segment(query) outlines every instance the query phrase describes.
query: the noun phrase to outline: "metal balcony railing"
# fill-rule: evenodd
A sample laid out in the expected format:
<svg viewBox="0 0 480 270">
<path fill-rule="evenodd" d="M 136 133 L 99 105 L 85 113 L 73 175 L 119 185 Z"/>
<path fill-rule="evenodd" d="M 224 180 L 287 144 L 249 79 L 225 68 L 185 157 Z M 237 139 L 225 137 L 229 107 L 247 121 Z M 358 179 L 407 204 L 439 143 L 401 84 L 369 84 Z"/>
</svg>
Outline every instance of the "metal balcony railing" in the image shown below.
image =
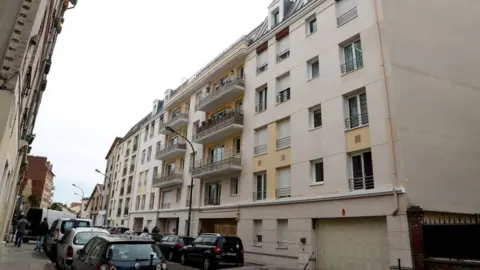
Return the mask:
<svg viewBox="0 0 480 270">
<path fill-rule="evenodd" d="M 162 203 L 161 205 L 161 209 L 170 209 L 171 208 L 171 204 L 169 203 Z"/>
<path fill-rule="evenodd" d="M 266 191 L 261 191 L 257 192 L 253 192 L 253 201 L 265 200 L 266 198 Z"/>
<path fill-rule="evenodd" d="M 277 63 L 282 61 L 288 58 L 289 58 L 290 54 L 290 49 L 287 49 L 277 55 Z"/>
<path fill-rule="evenodd" d="M 161 124 L 161 128 L 164 128 L 168 126 L 175 121 L 179 119 L 184 118 L 188 119 L 188 114 L 183 112 L 182 112 L 172 115 L 172 116 L 170 120 Z"/>
<path fill-rule="evenodd" d="M 265 63 L 257 67 L 257 75 L 262 73 L 267 70 L 268 70 L 268 63 Z"/>
<path fill-rule="evenodd" d="M 286 88 L 278 93 L 276 97 L 277 104 L 285 102 L 289 100 L 290 100 L 290 88 Z"/>
<path fill-rule="evenodd" d="M 345 119 L 346 129 L 350 129 L 365 125 L 367 125 L 369 122 L 368 112 L 363 114 L 359 114 L 353 117 L 347 118 Z"/>
<path fill-rule="evenodd" d="M 278 199 L 283 198 L 287 198 L 291 197 L 291 188 L 289 187 L 285 188 L 282 188 L 276 189 L 276 198 Z"/>
<path fill-rule="evenodd" d="M 254 155 L 258 155 L 267 153 L 267 148 L 268 150 L 267 144 L 262 144 L 264 145 L 259 145 L 254 147 Z"/>
<path fill-rule="evenodd" d="M 291 143 L 291 137 L 289 136 L 287 137 L 285 137 L 277 140 L 276 143 L 276 147 L 277 149 L 281 149 L 285 148 L 290 147 Z"/>
<path fill-rule="evenodd" d="M 186 143 L 178 143 L 174 144 L 162 147 L 157 149 L 156 154 L 157 157 L 169 152 L 177 149 L 186 150 Z"/>
<path fill-rule="evenodd" d="M 235 124 L 243 125 L 243 119 L 244 121 L 243 113 L 236 112 L 230 112 L 216 119 L 210 119 L 204 122 L 202 126 L 196 128 L 195 136 L 195 140 L 197 140 L 216 132 L 217 131 L 230 125 Z"/>
<path fill-rule="evenodd" d="M 156 185 L 173 181 L 173 180 L 182 179 L 183 179 L 183 170 L 179 170 L 181 169 L 169 172 L 165 172 L 165 173 L 154 178 L 153 183 L 151 184 Z"/>
<path fill-rule="evenodd" d="M 236 78 L 238 79 L 224 81 L 224 84 L 216 88 L 211 91 L 206 96 L 202 97 L 201 98 L 196 105 L 196 109 L 197 108 L 204 105 L 205 104 L 210 102 L 220 95 L 226 92 L 231 89 L 231 87 L 236 85 L 240 86 L 245 87 L 245 82 L 244 78 Z"/>
<path fill-rule="evenodd" d="M 205 206 L 209 206 L 220 205 L 221 199 L 220 201 L 220 196 L 214 196 L 210 197 L 205 197 L 204 200 L 204 204 Z"/>
<path fill-rule="evenodd" d="M 354 178 L 349 179 L 349 187 L 350 191 L 359 190 L 364 190 L 373 189 L 375 188 L 374 181 L 374 177 L 372 174 L 371 176 L 367 176 Z"/>
<path fill-rule="evenodd" d="M 363 67 L 363 57 L 361 54 L 357 56 L 357 58 L 350 60 L 341 65 L 341 70 L 342 74 L 345 74 L 356 70 Z"/>
<path fill-rule="evenodd" d="M 337 27 L 339 27 L 343 25 L 352 20 L 358 16 L 358 12 L 357 7 L 355 7 L 351 9 L 338 17 L 337 18 Z"/>
<path fill-rule="evenodd" d="M 199 174 L 212 171 L 230 167 L 233 166 L 241 166 L 241 159 L 240 155 L 235 151 L 229 150 L 231 151 L 226 151 L 221 153 L 214 156 L 210 156 L 207 161 L 198 160 L 195 164 L 193 171 L 193 175 Z"/>
<path fill-rule="evenodd" d="M 266 110 L 267 108 L 267 102 L 260 102 L 258 103 L 257 103 L 255 107 L 255 111 L 256 113 L 260 113 Z"/>
</svg>

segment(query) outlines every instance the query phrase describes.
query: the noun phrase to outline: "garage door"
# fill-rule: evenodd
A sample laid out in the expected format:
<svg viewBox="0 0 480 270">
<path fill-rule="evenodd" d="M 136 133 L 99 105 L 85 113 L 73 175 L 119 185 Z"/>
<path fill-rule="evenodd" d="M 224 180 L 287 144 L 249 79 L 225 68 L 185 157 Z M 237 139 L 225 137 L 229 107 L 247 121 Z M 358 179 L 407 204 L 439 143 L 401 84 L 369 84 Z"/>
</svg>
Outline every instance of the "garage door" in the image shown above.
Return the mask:
<svg viewBox="0 0 480 270">
<path fill-rule="evenodd" d="M 317 269 L 322 270 L 382 270 L 389 269 L 389 256 L 386 221 L 385 217 L 373 218 L 328 219 L 320 219 L 316 221 L 317 245 Z"/>
</svg>

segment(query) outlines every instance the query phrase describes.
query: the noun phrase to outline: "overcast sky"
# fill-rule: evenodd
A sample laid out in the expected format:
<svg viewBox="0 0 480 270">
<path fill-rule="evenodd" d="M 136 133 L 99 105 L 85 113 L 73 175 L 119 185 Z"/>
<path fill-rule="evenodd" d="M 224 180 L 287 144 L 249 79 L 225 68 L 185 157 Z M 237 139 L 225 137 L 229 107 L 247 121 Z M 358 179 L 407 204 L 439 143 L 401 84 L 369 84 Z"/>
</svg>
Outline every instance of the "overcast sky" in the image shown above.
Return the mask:
<svg viewBox="0 0 480 270">
<path fill-rule="evenodd" d="M 105 171 L 105 156 L 114 138 L 123 135 L 150 110 L 154 99 L 162 99 L 166 89 L 178 87 L 184 77 L 188 78 L 244 34 L 248 33 L 264 20 L 267 15 L 267 8 L 271 0 L 79 0 L 77 7 L 66 12 L 64 26 L 56 44 L 51 71 L 35 128 L 36 137 L 32 150 L 32 154 L 47 156 L 53 164 L 55 190 L 54 201 L 69 203 L 80 200 L 73 193 L 79 191 L 73 187 L 72 182 L 83 188 L 86 197 L 90 195 L 96 183 L 103 183 L 103 177 L 94 172 L 95 168 Z"/>
</svg>

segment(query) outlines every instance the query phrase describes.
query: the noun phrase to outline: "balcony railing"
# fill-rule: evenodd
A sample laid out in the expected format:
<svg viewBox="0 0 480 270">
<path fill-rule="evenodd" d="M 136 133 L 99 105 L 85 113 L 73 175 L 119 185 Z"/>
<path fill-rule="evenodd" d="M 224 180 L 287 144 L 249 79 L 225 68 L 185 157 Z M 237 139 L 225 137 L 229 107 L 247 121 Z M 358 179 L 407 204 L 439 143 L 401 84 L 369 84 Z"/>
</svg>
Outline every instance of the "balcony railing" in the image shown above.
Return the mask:
<svg viewBox="0 0 480 270">
<path fill-rule="evenodd" d="M 220 196 L 215 196 L 211 197 L 205 197 L 204 200 L 204 204 L 205 206 L 209 206 L 220 205 Z"/>
<path fill-rule="evenodd" d="M 218 87 L 214 89 L 204 96 L 202 96 L 196 105 L 196 110 L 207 110 L 215 108 L 213 107 L 218 107 L 217 102 L 222 104 L 226 101 L 235 98 L 241 94 L 245 89 L 245 82 L 244 78 L 238 78 L 236 79 L 227 79 L 223 84 Z"/>
<path fill-rule="evenodd" d="M 183 170 L 177 170 L 170 172 L 166 172 L 165 174 L 161 175 L 159 175 L 153 180 L 152 185 L 154 187 L 163 188 L 176 185 L 179 185 L 183 183 Z"/>
<path fill-rule="evenodd" d="M 241 171 L 241 159 L 240 154 L 235 151 L 225 151 L 225 152 L 218 154 L 214 156 L 210 156 L 207 161 L 198 160 L 195 164 L 192 174 L 197 177 L 213 176 L 220 175 L 225 175 Z"/>
<path fill-rule="evenodd" d="M 265 200 L 266 198 L 266 191 L 261 191 L 257 192 L 253 192 L 253 201 Z"/>
<path fill-rule="evenodd" d="M 268 150 L 267 144 L 262 144 L 264 145 L 259 145 L 254 147 L 254 155 L 259 155 L 267 153 L 267 148 Z"/>
<path fill-rule="evenodd" d="M 345 13 L 337 17 L 337 27 L 339 27 L 343 25 L 357 17 L 358 15 L 357 7 L 354 7 Z"/>
<path fill-rule="evenodd" d="M 276 147 L 277 149 L 281 149 L 290 147 L 291 143 L 291 137 L 289 136 L 287 137 L 285 137 L 277 140 L 276 143 Z"/>
<path fill-rule="evenodd" d="M 282 188 L 276 189 L 276 198 L 279 199 L 283 198 L 287 198 L 291 197 L 291 188 L 289 187 L 285 188 Z"/>
<path fill-rule="evenodd" d="M 267 108 L 267 103 L 265 102 L 261 102 L 257 103 L 255 107 L 255 111 L 256 113 L 260 113 L 266 110 Z"/>
<path fill-rule="evenodd" d="M 354 178 L 349 179 L 349 187 L 350 191 L 359 190 L 364 190 L 373 189 L 375 188 L 374 181 L 374 177 L 372 174 L 371 176 L 367 176 Z"/>
<path fill-rule="evenodd" d="M 181 155 L 183 155 L 185 153 L 186 149 L 186 143 L 178 143 L 167 146 L 162 147 L 164 148 L 159 148 L 156 152 L 156 157 L 157 159 L 172 158 L 172 156 Z"/>
<path fill-rule="evenodd" d="M 361 126 L 366 125 L 370 122 L 369 121 L 368 113 L 363 113 L 365 114 L 359 114 L 353 117 L 347 118 L 345 119 L 346 129 L 351 129 L 356 128 Z"/>
<path fill-rule="evenodd" d="M 200 143 L 207 143 L 206 141 L 209 137 L 213 140 L 217 140 L 221 137 L 229 136 L 241 130 L 243 127 L 244 120 L 243 113 L 237 112 L 229 112 L 224 115 L 219 117 L 216 119 L 210 119 L 202 123 L 201 127 L 196 127 L 196 132 L 194 138 L 195 142 Z"/>
<path fill-rule="evenodd" d="M 363 67 L 363 58 L 361 54 L 356 58 L 348 61 L 341 65 L 341 70 L 342 74 L 346 74 L 350 72 L 351 72 Z"/>
<path fill-rule="evenodd" d="M 170 209 L 171 208 L 171 204 L 169 203 L 165 203 L 164 201 L 161 205 L 161 209 Z"/>
<path fill-rule="evenodd" d="M 290 100 L 290 88 L 288 88 L 284 90 L 279 92 L 276 97 L 277 104 L 279 104 L 287 101 Z"/>
</svg>

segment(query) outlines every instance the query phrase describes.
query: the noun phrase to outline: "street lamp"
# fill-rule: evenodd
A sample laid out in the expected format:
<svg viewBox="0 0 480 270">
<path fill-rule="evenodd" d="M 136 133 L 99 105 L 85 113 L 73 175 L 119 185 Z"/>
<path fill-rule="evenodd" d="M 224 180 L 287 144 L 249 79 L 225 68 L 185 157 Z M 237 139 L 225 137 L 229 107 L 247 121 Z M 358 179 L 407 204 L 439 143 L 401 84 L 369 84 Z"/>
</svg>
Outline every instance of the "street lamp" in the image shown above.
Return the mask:
<svg viewBox="0 0 480 270">
<path fill-rule="evenodd" d="M 186 137 L 181 134 L 177 132 L 172 128 L 168 126 L 165 129 L 171 132 L 176 134 L 184 139 L 190 146 L 192 150 L 192 167 L 190 188 L 189 201 L 188 219 L 187 222 L 187 236 L 190 236 L 191 219 L 193 190 L 193 180 L 194 180 L 193 176 L 195 164 L 195 150 L 192 143 Z"/>
<path fill-rule="evenodd" d="M 80 211 L 77 215 L 77 219 L 78 217 L 79 214 L 81 219 L 82 216 L 83 202 L 83 197 L 77 193 L 75 191 L 73 194 L 81 198 L 81 207 Z"/>
<path fill-rule="evenodd" d="M 83 209 L 84 211 L 83 207 L 84 197 L 85 199 L 84 194 L 84 192 L 82 188 L 81 188 L 75 184 L 74 183 L 71 185 L 79 189 L 82 193 L 81 198 L 82 198 L 81 203 L 81 216 L 83 219 Z M 81 196 L 76 193 L 73 193 L 79 196 Z"/>
<path fill-rule="evenodd" d="M 104 225 L 106 228 L 107 224 L 109 200 L 106 200 L 105 205 L 105 212 Z M 108 178 L 110 184 L 112 184 L 112 179 L 107 175 L 101 172 L 100 170 L 96 169 L 95 168 L 95 172 L 100 174 Z M 109 189 L 107 193 L 105 186 L 104 185 L 104 189 L 103 194 L 102 193 L 104 200 L 106 197 L 106 195 L 110 193 L 110 191 Z M 108 186 L 110 186 L 109 184 Z"/>
</svg>

